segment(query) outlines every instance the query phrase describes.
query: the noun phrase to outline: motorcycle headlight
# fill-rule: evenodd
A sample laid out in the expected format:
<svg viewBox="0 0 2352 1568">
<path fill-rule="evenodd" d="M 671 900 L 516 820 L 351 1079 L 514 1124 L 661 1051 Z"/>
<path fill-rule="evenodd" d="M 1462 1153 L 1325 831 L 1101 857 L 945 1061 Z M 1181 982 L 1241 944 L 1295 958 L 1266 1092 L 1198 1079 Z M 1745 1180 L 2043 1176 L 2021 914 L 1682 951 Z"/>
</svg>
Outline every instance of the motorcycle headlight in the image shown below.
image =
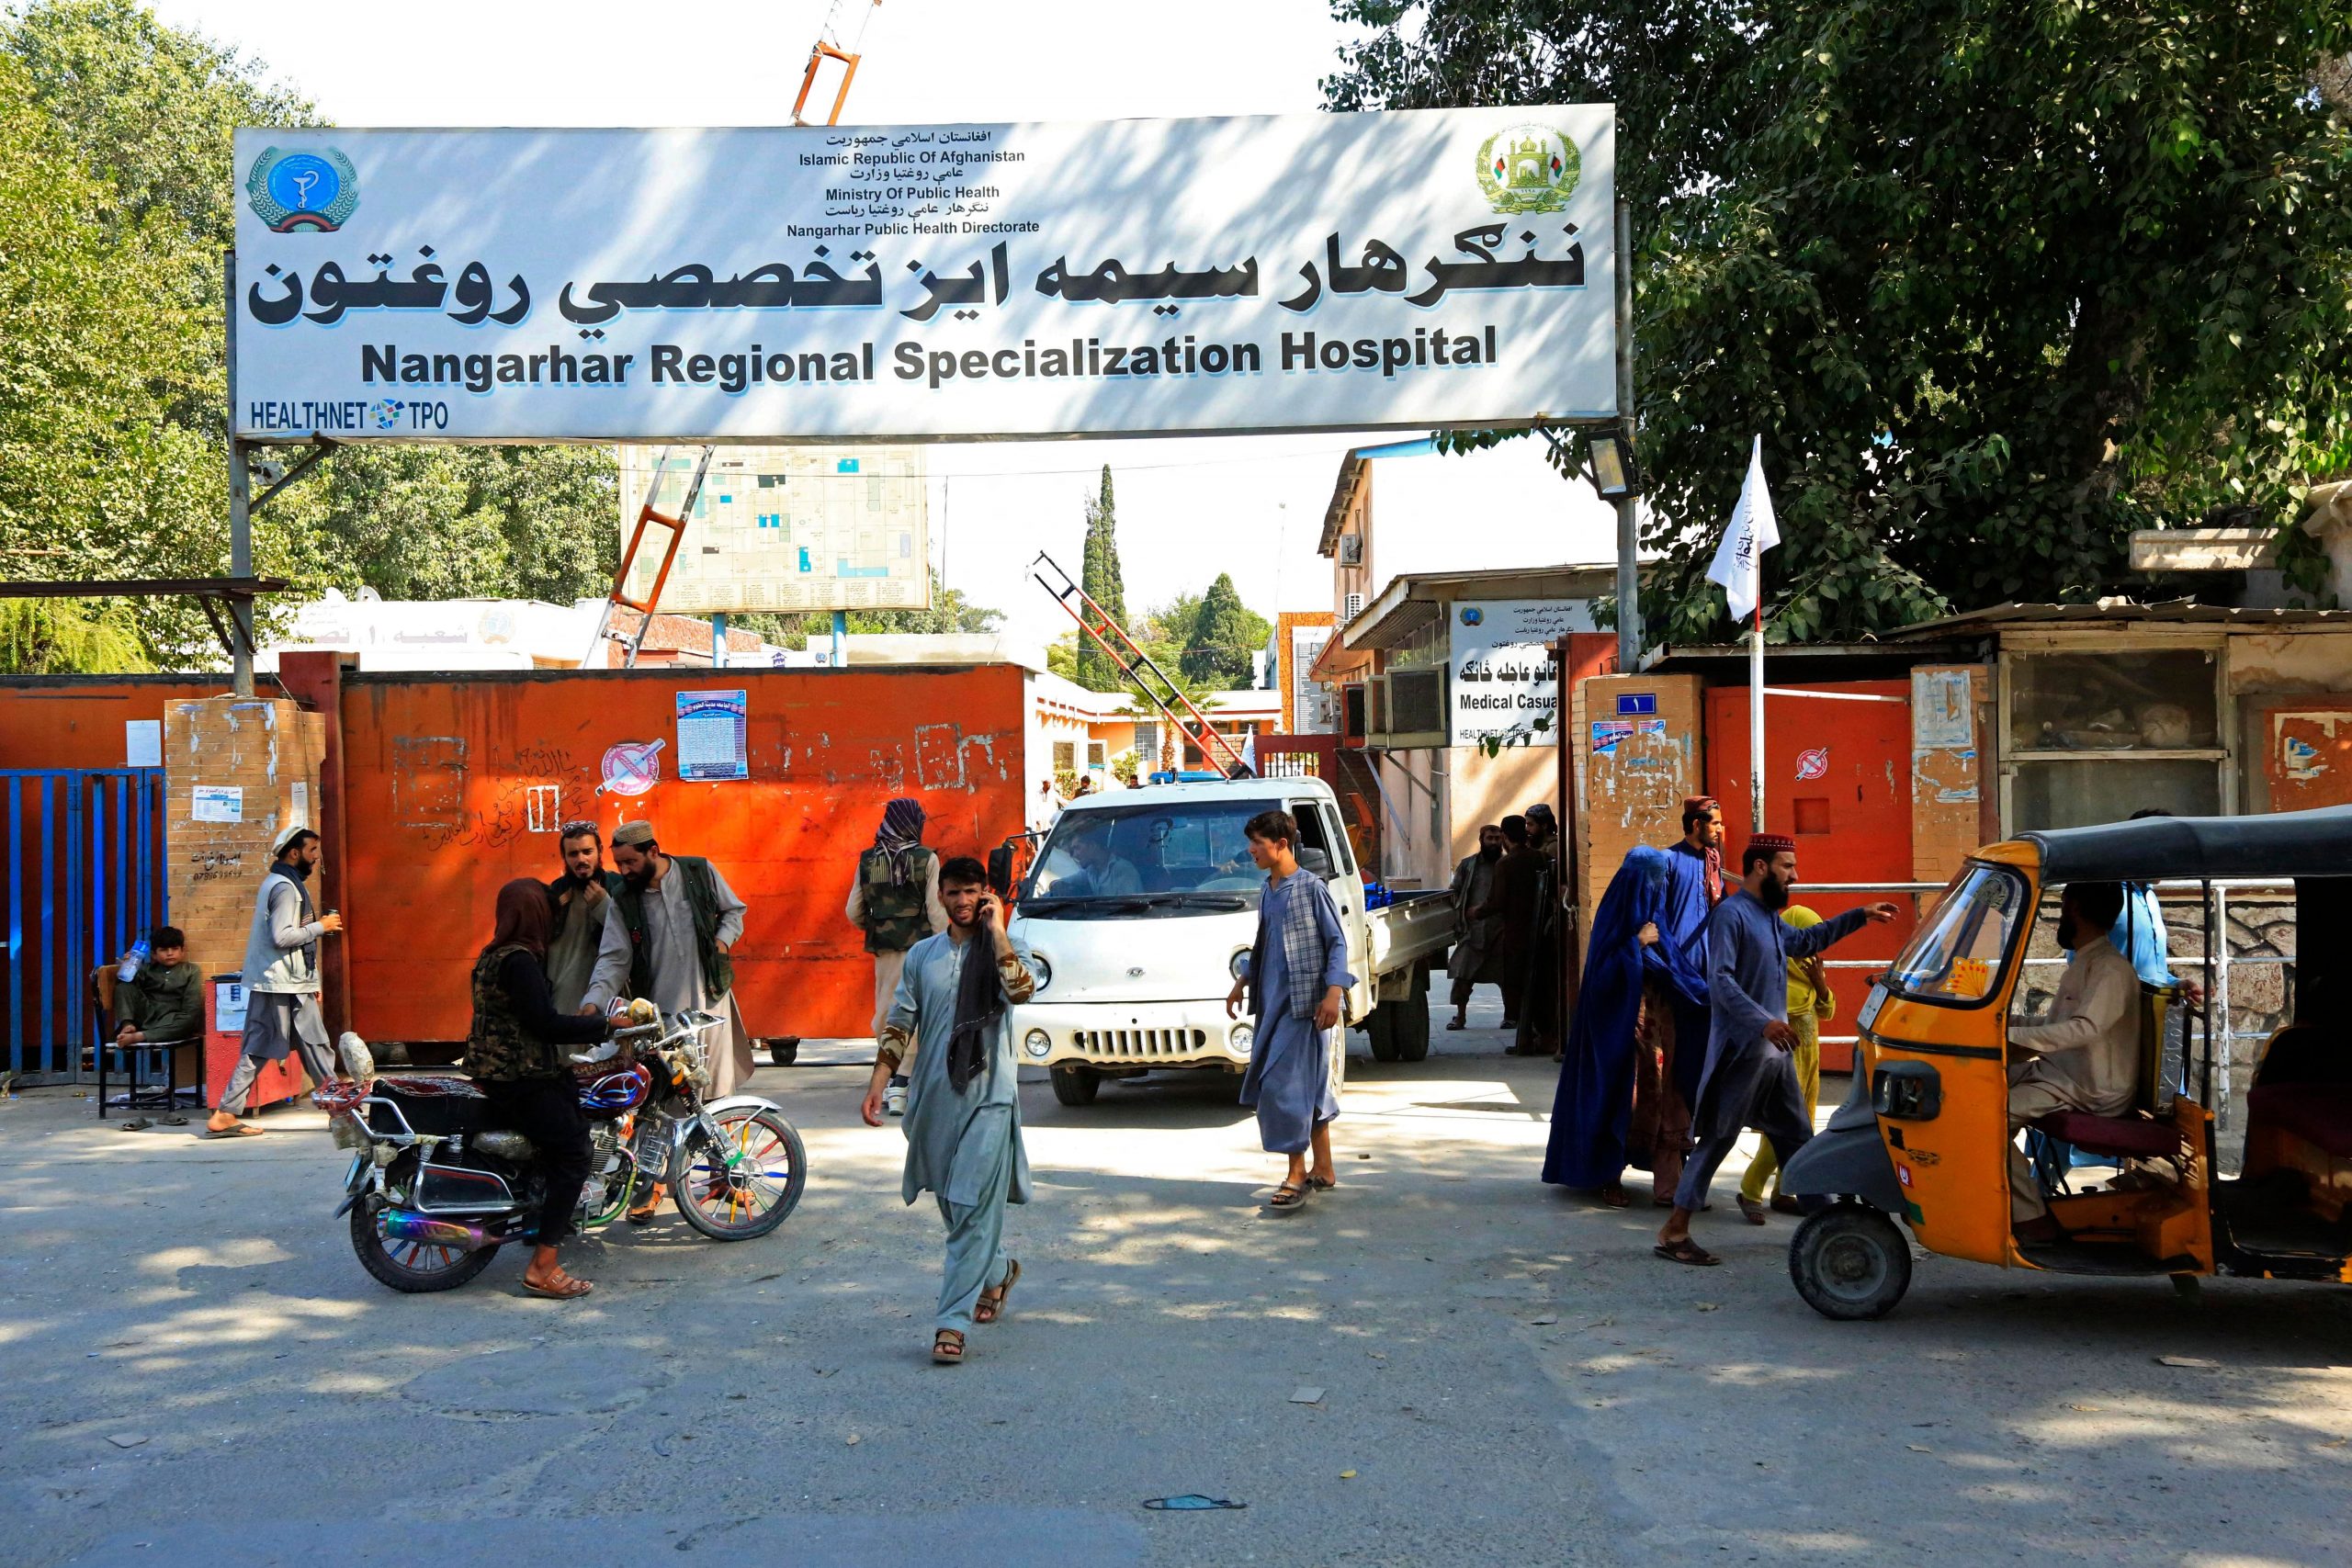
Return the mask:
<svg viewBox="0 0 2352 1568">
<path fill-rule="evenodd" d="M 1026 1034 L 1023 1043 L 1025 1052 L 1032 1057 L 1042 1060 L 1049 1055 L 1051 1047 L 1050 1036 L 1044 1030 L 1031 1030 Z"/>
<path fill-rule="evenodd" d="M 1048 987 L 1053 978 L 1053 969 L 1049 962 L 1042 956 L 1033 953 L 1029 956 L 1028 966 L 1034 978 L 1035 993 L 1041 993 Z"/>
<path fill-rule="evenodd" d="M 1228 964 L 1230 976 L 1237 981 L 1246 980 L 1251 961 L 1251 952 L 1248 948 L 1235 952 Z"/>
</svg>

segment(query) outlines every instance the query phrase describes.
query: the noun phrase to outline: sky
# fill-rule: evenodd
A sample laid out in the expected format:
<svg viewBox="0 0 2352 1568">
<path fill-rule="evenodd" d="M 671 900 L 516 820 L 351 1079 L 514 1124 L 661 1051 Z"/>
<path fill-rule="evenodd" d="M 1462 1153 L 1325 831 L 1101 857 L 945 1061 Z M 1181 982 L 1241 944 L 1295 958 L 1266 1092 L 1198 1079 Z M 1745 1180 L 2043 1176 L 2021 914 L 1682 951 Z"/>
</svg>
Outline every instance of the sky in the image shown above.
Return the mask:
<svg viewBox="0 0 2352 1568">
<path fill-rule="evenodd" d="M 348 126 L 787 124 L 809 45 L 835 11 L 864 53 L 842 123 L 908 123 L 1315 112 L 1344 35 L 1323 0 L 1190 0 L 1175 13 L 1105 0 L 670 0 L 659 6 L 594 0 L 401 0 L 397 6 L 287 6 L 280 0 L 149 0 L 161 18 L 233 48 L 310 97 L 325 117 Z M 1066 614 L 1025 573 L 1040 548 L 1077 575 L 1088 500 L 1105 462 L 1114 468 L 1123 569 L 1130 614 L 1201 589 L 1225 570 L 1254 610 L 1330 608 L 1330 566 L 1315 550 L 1340 461 L 1351 446 L 1397 437 L 1335 434 L 944 445 L 931 449 L 933 558 L 974 602 L 1002 611 L 1015 637 L 1040 644 L 1068 627 Z M 1587 558 L 1566 542 L 1555 558 Z"/>
</svg>

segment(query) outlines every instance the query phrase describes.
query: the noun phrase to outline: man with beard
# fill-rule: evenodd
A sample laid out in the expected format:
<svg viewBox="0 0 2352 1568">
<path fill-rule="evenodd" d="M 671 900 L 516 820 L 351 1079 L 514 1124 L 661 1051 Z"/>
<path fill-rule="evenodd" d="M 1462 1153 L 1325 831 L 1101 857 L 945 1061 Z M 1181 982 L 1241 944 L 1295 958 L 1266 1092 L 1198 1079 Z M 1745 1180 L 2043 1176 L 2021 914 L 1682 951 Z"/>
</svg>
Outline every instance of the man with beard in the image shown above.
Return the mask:
<svg viewBox="0 0 2352 1568">
<path fill-rule="evenodd" d="M 584 1005 L 601 946 L 607 904 L 622 886 L 621 876 L 604 868 L 601 832 L 595 821 L 582 819 L 565 822 L 560 829 L 559 843 L 563 873 L 547 885 L 554 934 L 547 948 L 546 965 L 553 1005 L 560 1013 L 577 1014 L 596 1010 Z"/>
<path fill-rule="evenodd" d="M 1892 921 L 1897 913 L 1892 903 L 1877 903 L 1837 915 L 1804 931 L 1793 930 L 1779 918 L 1797 881 L 1794 840 L 1785 836 L 1758 833 L 1741 853 L 1742 886 L 1718 903 L 1707 924 L 1707 959 L 1711 1022 L 1704 1068 L 1691 1118 L 1697 1144 L 1684 1168 L 1674 1205 L 1653 1250 L 1662 1258 L 1688 1265 L 1713 1266 L 1721 1260 L 1699 1247 L 1689 1235 L 1690 1217 L 1704 1207 L 1712 1178 L 1748 1126 L 1764 1134 L 1782 1168 L 1813 1135 L 1791 1056 L 1799 1038 L 1786 1021 L 1788 961 L 1819 953 L 1866 924 Z"/>
<path fill-rule="evenodd" d="M 616 829 L 612 842 L 614 861 L 624 885 L 610 898 L 595 969 L 583 1004 L 603 1012 L 620 996 L 650 999 L 663 1013 L 696 1010 L 718 1014 L 718 1039 L 709 1045 L 707 1097 L 714 1099 L 731 1093 L 752 1070 L 752 1040 L 732 996 L 733 969 L 730 955 L 744 929 L 745 905 L 707 859 L 663 853 L 650 823 L 637 819 Z"/>
<path fill-rule="evenodd" d="M 335 1057 L 329 1046 L 321 1008 L 318 944 L 323 937 L 342 932 L 344 922 L 335 911 L 317 916 L 306 884 L 322 859 L 320 836 L 304 826 L 283 829 L 273 844 L 274 861 L 258 891 L 242 975 L 248 1000 L 242 1052 L 203 1136 L 210 1138 L 254 1136 L 265 1130 L 242 1119 L 261 1064 L 299 1053 L 311 1077 L 322 1085 L 335 1075 Z"/>
<path fill-rule="evenodd" d="M 1008 1021 L 1010 1006 L 1030 1000 L 1036 985 L 1025 952 L 1008 938 L 1001 904 L 988 889 L 985 867 L 974 858 L 958 855 L 940 867 L 940 896 L 949 920 L 946 931 L 918 942 L 907 953 L 899 987 L 885 1022 L 861 1113 L 867 1125 L 883 1125 L 885 1089 L 903 1060 L 912 1063 L 903 1129 L 908 1145 L 900 1191 L 909 1205 L 924 1190 L 934 1192 L 946 1230 L 945 1258 L 932 1348 L 934 1364 L 959 1364 L 970 1326 L 999 1322 L 1022 1269 L 1001 1245 L 1005 1206 L 1030 1201 L 1030 1175 L 1022 1136 L 1017 1069 Z"/>
<path fill-rule="evenodd" d="M 1720 806 L 1712 796 L 1686 796 L 1680 819 L 1684 837 L 1666 851 L 1667 880 L 1663 903 L 1654 920 L 1643 927 L 1639 938 L 1645 946 L 1664 945 L 1684 960 L 1671 975 L 1656 965 L 1645 966 L 1635 1061 L 1634 1101 L 1629 1133 L 1629 1163 L 1651 1173 L 1655 1206 L 1671 1207 L 1690 1145 L 1690 1109 L 1695 1100 L 1711 1025 L 1705 989 L 1707 926 L 1710 914 L 1724 895 L 1721 846 L 1724 836 Z"/>
<path fill-rule="evenodd" d="M 2120 1116 L 2131 1104 L 2138 1073 L 2140 977 L 2106 933 L 2115 926 L 2126 902 L 2120 883 L 2068 884 L 2063 895 L 2056 939 L 2072 955 L 2044 1022 L 2010 1026 L 2008 1043 L 2025 1059 L 2008 1067 L 2008 1126 L 2012 1135 L 2036 1119 L 2067 1109 L 2099 1116 Z M 2064 1236 L 2025 1154 L 2013 1145 L 2010 1153 L 2013 1231 L 2019 1241 L 2052 1241 Z"/>
<path fill-rule="evenodd" d="M 1560 834 L 1556 817 L 1549 803 L 1538 802 L 1526 808 L 1531 847 L 1539 858 L 1522 995 L 1517 999 L 1518 1032 L 1509 1054 L 1526 1055 L 1557 1055 L 1560 1044 L 1558 1016 L 1560 995 L 1560 882 L 1563 872 Z"/>
<path fill-rule="evenodd" d="M 1502 984 L 1500 958 L 1496 950 L 1500 935 L 1499 916 L 1473 917 L 1490 897 L 1495 869 L 1502 857 L 1504 842 L 1499 827 L 1490 824 L 1480 828 L 1478 852 L 1459 861 L 1452 880 L 1451 896 L 1455 913 L 1455 942 L 1448 965 L 1454 1015 L 1445 1027 L 1454 1032 L 1466 1028 L 1466 1010 L 1476 984 Z"/>
<path fill-rule="evenodd" d="M 1532 845 L 1527 818 L 1514 813 L 1503 818 L 1500 827 L 1505 851 L 1496 868 L 1489 897 L 1475 910 L 1474 919 L 1498 920 L 1499 935 L 1496 950 L 1503 971 L 1504 1029 L 1515 1031 L 1526 985 L 1530 948 L 1532 938 L 1541 861 Z"/>
</svg>

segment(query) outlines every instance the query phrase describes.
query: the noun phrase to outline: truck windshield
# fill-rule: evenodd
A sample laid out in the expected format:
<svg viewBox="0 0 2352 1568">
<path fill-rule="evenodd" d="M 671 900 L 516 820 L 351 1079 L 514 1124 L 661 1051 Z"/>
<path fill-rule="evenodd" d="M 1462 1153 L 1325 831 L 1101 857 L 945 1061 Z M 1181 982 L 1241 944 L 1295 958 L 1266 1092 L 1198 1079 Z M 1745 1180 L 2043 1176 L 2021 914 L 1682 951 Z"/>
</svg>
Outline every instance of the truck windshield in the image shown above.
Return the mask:
<svg viewBox="0 0 2352 1568">
<path fill-rule="evenodd" d="M 1964 869 L 1913 938 L 1888 975 L 1891 987 L 1920 999 L 1950 1006 L 1977 1006 L 1996 994 L 2027 899 L 2025 881 L 2014 870 L 1976 862 Z"/>
<path fill-rule="evenodd" d="M 1125 807 L 1067 811 L 1059 818 L 1019 893 L 1025 912 L 1047 913 L 1058 905 L 1069 912 L 1093 912 L 1114 905 L 1125 908 L 1178 908 L 1193 902 L 1227 909 L 1254 908 L 1264 878 L 1250 860 L 1244 826 L 1255 814 L 1280 807 L 1280 800 L 1227 798 L 1172 805 L 1165 802 Z"/>
</svg>

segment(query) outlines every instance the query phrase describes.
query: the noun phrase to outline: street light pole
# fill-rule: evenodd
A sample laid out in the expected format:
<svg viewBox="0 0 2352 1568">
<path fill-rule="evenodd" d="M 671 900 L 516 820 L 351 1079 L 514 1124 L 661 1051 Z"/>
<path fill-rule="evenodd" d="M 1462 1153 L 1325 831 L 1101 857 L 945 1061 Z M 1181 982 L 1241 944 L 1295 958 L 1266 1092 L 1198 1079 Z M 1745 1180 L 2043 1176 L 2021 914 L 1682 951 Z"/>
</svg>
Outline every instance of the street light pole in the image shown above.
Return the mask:
<svg viewBox="0 0 2352 1568">
<path fill-rule="evenodd" d="M 1631 487 L 1615 500 L 1617 528 L 1617 568 L 1618 667 L 1621 673 L 1634 673 L 1642 648 L 1638 547 L 1637 493 Z M 1629 209 L 1622 198 L 1615 202 L 1615 288 L 1617 399 L 1620 428 L 1630 448 L 1634 420 L 1634 336 L 1631 277 L 1631 234 Z"/>
</svg>

